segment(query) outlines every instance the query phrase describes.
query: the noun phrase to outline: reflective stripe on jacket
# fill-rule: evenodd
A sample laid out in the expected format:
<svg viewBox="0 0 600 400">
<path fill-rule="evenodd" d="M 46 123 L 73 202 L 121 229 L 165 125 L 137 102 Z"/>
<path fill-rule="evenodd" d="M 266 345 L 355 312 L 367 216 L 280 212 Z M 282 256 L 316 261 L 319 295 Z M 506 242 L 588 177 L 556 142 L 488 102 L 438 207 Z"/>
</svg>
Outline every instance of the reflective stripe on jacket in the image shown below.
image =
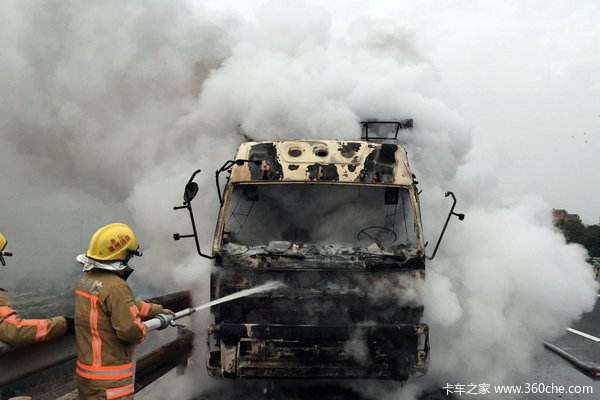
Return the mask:
<svg viewBox="0 0 600 400">
<path fill-rule="evenodd" d="M 16 312 L 12 309 L 6 296 L 0 291 L 0 340 L 14 346 L 18 346 L 38 342 L 49 340 L 65 334 L 67 328 L 67 324 L 64 317 L 56 317 L 48 319 L 21 319 Z"/>
<path fill-rule="evenodd" d="M 142 342 L 145 338 L 146 328 L 142 322 L 142 318 L 150 318 L 162 312 L 162 306 L 135 300 L 132 292 L 128 285 L 116 272 L 97 269 L 82 274 L 76 289 L 75 326 L 77 342 L 77 364 L 76 371 L 79 376 L 95 382 L 94 386 L 103 385 L 111 390 L 122 389 L 132 383 L 133 369 L 132 362 L 133 344 Z M 115 391 L 112 395 L 117 397 L 122 395 L 122 391 Z"/>
</svg>

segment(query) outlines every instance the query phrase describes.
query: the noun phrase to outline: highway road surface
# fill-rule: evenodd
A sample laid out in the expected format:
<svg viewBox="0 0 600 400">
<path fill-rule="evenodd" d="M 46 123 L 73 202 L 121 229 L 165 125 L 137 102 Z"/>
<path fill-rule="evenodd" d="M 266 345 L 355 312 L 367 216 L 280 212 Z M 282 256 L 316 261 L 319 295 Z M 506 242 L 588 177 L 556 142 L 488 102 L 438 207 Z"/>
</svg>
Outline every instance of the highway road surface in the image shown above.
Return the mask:
<svg viewBox="0 0 600 400">
<path fill-rule="evenodd" d="M 522 398 L 535 400 L 556 399 L 566 399 L 595 400 L 600 399 L 600 376 L 594 376 L 590 372 L 580 369 L 561 356 L 545 348 L 535 359 L 534 369 L 528 374 L 520 377 L 516 383 L 522 386 L 526 383 L 532 384 L 537 382 L 536 391 L 543 388 L 545 393 L 530 393 Z M 600 299 L 599 297 L 592 312 L 584 314 L 580 320 L 569 327 L 565 327 L 565 335 L 549 342 L 571 356 L 587 365 L 600 367 Z M 557 393 L 559 386 L 563 386 L 567 390 L 584 392 L 584 390 L 591 393 Z"/>
</svg>

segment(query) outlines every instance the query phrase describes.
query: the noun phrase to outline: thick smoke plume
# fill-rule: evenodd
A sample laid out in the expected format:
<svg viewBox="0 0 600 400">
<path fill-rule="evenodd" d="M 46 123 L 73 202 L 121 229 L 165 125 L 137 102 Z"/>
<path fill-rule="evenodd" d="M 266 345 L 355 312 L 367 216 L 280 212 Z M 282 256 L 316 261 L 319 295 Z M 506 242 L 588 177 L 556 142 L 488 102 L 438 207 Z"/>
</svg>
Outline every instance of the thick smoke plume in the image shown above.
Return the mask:
<svg viewBox="0 0 600 400">
<path fill-rule="evenodd" d="M 429 376 L 400 390 L 386 390 L 389 398 L 409 398 L 425 383 L 438 388 L 448 381 L 488 381 L 495 384 L 508 379 L 507 371 L 526 369 L 541 341 L 558 334 L 563 327 L 593 305 L 595 286 L 581 248 L 567 244 L 550 224 L 550 206 L 541 199 L 526 195 L 510 198 L 496 189 L 493 177 L 472 177 L 465 172 L 478 169 L 467 162 L 472 140 L 469 125 L 445 103 L 443 88 L 434 69 L 418 51 L 411 33 L 398 21 L 359 19 L 341 38 L 332 33 L 330 16 L 323 10 L 293 2 L 274 2 L 257 11 L 257 23 L 246 22 L 239 16 L 206 10 L 187 1 L 160 2 L 74 1 L 20 1 L 2 1 L 0 33 L 0 126 L 1 202 L 8 211 L 17 207 L 8 205 L 41 189 L 50 195 L 28 200 L 33 207 L 82 207 L 84 203 L 101 204 L 108 210 L 125 202 L 146 251 L 137 273 L 166 290 L 192 287 L 198 305 L 208 299 L 209 264 L 196 256 L 191 242 L 172 243 L 171 233 L 190 229 L 185 215 L 171 212 L 180 201 L 184 184 L 195 169 L 202 168 L 200 193 L 195 202 L 204 252 L 210 252 L 217 206 L 213 171 L 233 155 L 244 134 L 255 139 L 294 138 L 358 138 L 361 118 L 415 118 L 415 128 L 403 136 L 414 171 L 420 182 L 426 239 L 435 241 L 449 205 L 442 193 L 452 188 L 460 199 L 459 208 L 468 215 L 463 223 L 452 222 L 437 258 L 428 265 L 425 302 L 426 318 L 431 327 L 432 359 Z M 186 386 L 185 396 L 203 390 L 189 374 L 204 375 L 201 354 L 179 386 Z M 205 329 L 208 318 L 194 320 L 199 333 Z M 368 389 L 382 397 L 376 383 Z"/>
</svg>

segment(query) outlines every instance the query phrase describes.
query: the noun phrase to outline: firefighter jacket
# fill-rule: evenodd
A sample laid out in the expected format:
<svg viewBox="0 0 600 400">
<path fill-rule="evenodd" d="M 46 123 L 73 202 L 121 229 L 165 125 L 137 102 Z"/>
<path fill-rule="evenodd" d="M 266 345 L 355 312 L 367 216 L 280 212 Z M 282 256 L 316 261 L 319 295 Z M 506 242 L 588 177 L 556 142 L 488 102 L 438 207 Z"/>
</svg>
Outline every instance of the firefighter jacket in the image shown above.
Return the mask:
<svg viewBox="0 0 600 400">
<path fill-rule="evenodd" d="M 56 317 L 48 319 L 21 319 L 16 312 L 12 309 L 6 296 L 2 292 L 0 288 L 0 340 L 14 346 L 18 346 L 36 342 L 40 342 L 55 338 L 64 335 L 67 329 L 67 323 L 64 317 Z"/>
<path fill-rule="evenodd" d="M 122 277 L 116 272 L 94 268 L 81 276 L 76 289 L 75 326 L 77 345 L 77 369 L 80 398 L 87 392 L 91 393 L 100 388 L 105 391 L 107 399 L 116 399 L 133 393 L 133 366 L 132 361 L 133 345 L 144 341 L 147 331 L 142 321 L 164 311 L 161 305 L 136 301 L 130 288 Z M 97 398 L 95 395 L 87 398 Z"/>
</svg>

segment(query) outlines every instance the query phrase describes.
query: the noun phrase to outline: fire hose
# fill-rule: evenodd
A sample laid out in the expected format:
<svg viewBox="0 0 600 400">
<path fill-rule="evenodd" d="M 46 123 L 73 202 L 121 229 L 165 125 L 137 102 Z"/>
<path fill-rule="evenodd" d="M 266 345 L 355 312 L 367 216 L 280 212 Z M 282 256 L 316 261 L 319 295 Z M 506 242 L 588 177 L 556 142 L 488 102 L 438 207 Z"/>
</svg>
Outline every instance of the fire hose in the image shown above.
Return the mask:
<svg viewBox="0 0 600 400">
<path fill-rule="evenodd" d="M 175 321 L 181 318 L 189 316 L 197 311 L 219 304 L 258 293 L 272 291 L 285 286 L 283 283 L 276 281 L 271 281 L 253 288 L 246 289 L 212 301 L 194 308 L 188 308 L 175 313 L 174 315 L 166 314 L 159 314 L 149 320 L 144 322 L 148 332 L 156 330 L 162 330 L 170 326 L 177 326 Z"/>
</svg>

